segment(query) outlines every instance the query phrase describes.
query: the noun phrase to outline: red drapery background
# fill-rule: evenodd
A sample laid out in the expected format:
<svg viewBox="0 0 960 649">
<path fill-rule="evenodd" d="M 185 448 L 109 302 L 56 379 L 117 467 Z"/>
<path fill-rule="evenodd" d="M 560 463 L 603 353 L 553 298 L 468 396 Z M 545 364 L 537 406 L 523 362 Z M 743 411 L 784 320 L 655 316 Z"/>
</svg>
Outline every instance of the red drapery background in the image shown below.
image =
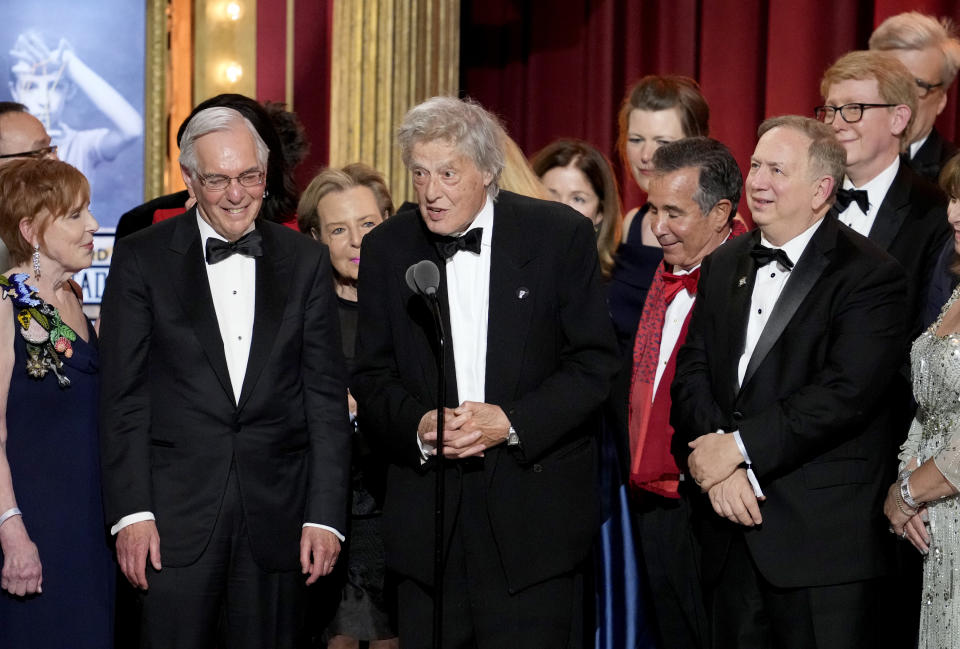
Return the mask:
<svg viewBox="0 0 960 649">
<path fill-rule="evenodd" d="M 819 79 L 830 63 L 849 50 L 866 48 L 872 29 L 890 15 L 914 9 L 960 21 L 960 3 L 956 0 L 552 0 L 544 3 L 519 0 L 463 0 L 462 11 L 461 90 L 503 118 L 510 133 L 529 156 L 557 137 L 577 137 L 587 140 L 609 155 L 617 169 L 626 208 L 633 207 L 641 200 L 640 190 L 622 170 L 616 153 L 617 113 L 625 90 L 644 74 L 685 74 L 698 80 L 711 107 L 711 135 L 729 146 L 744 170 L 755 145 L 757 126 L 765 117 L 788 113 L 812 115 L 812 108 L 820 102 Z M 955 139 L 960 121 L 954 83 L 949 102 L 937 125 L 947 139 Z"/>
</svg>

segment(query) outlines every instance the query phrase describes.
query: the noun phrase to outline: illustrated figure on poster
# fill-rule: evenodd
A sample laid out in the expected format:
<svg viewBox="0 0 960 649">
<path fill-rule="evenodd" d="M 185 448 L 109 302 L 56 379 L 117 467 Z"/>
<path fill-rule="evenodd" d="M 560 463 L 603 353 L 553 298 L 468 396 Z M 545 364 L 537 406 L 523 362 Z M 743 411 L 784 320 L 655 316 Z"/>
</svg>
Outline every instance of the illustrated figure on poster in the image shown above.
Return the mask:
<svg viewBox="0 0 960 649">
<path fill-rule="evenodd" d="M 14 100 L 27 106 L 28 111 L 40 120 L 57 146 L 59 158 L 78 168 L 88 179 L 97 164 L 112 160 L 125 148 L 143 134 L 143 117 L 117 90 L 83 62 L 66 39 L 61 38 L 55 49 L 50 49 L 39 31 L 31 29 L 19 34 L 10 52 L 11 62 L 9 88 Z M 110 122 L 110 127 L 75 130 L 62 120 L 64 109 L 79 89 Z"/>
</svg>

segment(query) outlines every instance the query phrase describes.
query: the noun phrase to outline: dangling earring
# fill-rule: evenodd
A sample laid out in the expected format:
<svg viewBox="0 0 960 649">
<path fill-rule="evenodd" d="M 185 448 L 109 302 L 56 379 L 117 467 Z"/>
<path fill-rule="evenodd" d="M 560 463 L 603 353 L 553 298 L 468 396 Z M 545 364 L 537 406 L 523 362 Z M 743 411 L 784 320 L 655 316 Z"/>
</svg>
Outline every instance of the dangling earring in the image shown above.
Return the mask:
<svg viewBox="0 0 960 649">
<path fill-rule="evenodd" d="M 40 261 L 39 244 L 34 244 L 34 251 L 32 255 L 32 263 L 33 267 L 34 275 L 36 279 L 41 279 L 40 265 Z"/>
<path fill-rule="evenodd" d="M 265 199 L 269 197 L 269 192 L 266 188 L 262 196 L 263 199 Z"/>
</svg>

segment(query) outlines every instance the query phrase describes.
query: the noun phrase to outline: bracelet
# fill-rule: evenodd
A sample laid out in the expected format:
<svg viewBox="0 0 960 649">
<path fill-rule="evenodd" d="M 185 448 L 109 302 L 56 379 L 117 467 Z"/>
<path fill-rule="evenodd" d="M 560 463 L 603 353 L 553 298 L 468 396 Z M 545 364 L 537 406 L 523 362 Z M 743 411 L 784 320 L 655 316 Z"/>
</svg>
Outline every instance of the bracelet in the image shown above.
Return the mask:
<svg viewBox="0 0 960 649">
<path fill-rule="evenodd" d="M 918 512 L 912 511 L 906 508 L 901 496 L 898 492 L 896 498 L 898 508 L 904 515 L 912 518 Z"/>
<path fill-rule="evenodd" d="M 907 475 L 900 483 L 900 493 L 904 503 L 912 509 L 917 510 L 924 503 L 919 503 L 915 501 L 910 492 L 909 481 L 911 475 Z"/>
<path fill-rule="evenodd" d="M 22 516 L 22 513 L 20 509 L 16 507 L 12 507 L 14 508 L 9 509 L 2 514 L 0 514 L 0 527 L 10 518 L 17 516 Z"/>
</svg>

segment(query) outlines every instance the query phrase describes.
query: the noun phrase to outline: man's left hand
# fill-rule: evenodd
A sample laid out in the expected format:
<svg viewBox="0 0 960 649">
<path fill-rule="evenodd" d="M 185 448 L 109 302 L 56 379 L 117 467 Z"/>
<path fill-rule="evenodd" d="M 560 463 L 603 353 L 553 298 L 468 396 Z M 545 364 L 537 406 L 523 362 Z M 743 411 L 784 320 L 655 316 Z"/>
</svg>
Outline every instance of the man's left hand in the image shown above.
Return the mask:
<svg viewBox="0 0 960 649">
<path fill-rule="evenodd" d="M 715 485 L 730 476 L 744 460 L 732 434 L 709 433 L 701 436 L 689 443 L 689 447 L 694 449 L 688 458 L 689 473 L 703 492 L 707 492 Z"/>
<path fill-rule="evenodd" d="M 308 574 L 306 585 L 312 585 L 319 577 L 328 575 L 332 571 L 340 552 L 341 547 L 339 539 L 331 532 L 325 529 L 306 525 L 302 530 L 300 545 L 300 558 L 302 574 Z"/>
</svg>

